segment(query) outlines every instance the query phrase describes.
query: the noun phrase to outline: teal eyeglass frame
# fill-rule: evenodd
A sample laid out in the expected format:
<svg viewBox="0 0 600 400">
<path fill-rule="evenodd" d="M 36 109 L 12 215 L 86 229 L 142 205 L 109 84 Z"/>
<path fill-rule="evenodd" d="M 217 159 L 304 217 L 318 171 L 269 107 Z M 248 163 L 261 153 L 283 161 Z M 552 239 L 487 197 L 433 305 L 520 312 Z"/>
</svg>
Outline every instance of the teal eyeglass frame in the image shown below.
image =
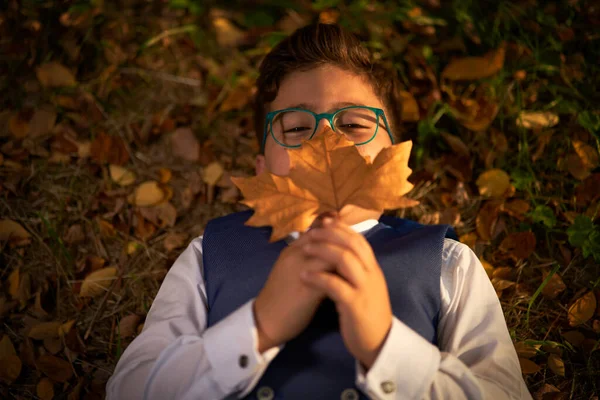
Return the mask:
<svg viewBox="0 0 600 400">
<path fill-rule="evenodd" d="M 387 119 L 383 110 L 379 108 L 364 106 L 350 106 L 339 109 L 332 113 L 325 113 L 317 114 L 309 110 L 298 108 L 288 108 L 269 112 L 266 116 L 262 146 L 262 151 L 264 151 L 268 131 L 270 133 L 275 142 L 284 147 L 289 148 L 297 148 L 302 146 L 300 145 L 287 145 L 280 142 L 276 139 L 272 129 L 273 118 L 279 113 L 286 111 L 303 111 L 311 114 L 315 117 L 316 121 L 315 127 L 313 132 L 307 140 L 311 140 L 316 132 L 318 126 L 321 119 L 326 118 L 329 122 L 334 132 L 335 130 L 335 126 L 333 120 L 336 114 L 344 110 L 356 108 L 368 109 L 376 113 L 377 119 L 377 127 L 372 137 L 367 141 L 360 143 L 355 143 L 356 146 L 367 144 L 375 138 L 378 132 L 379 126 L 379 117 L 382 116 L 389 136 L 392 144 L 394 144 L 394 141 Z"/>
</svg>

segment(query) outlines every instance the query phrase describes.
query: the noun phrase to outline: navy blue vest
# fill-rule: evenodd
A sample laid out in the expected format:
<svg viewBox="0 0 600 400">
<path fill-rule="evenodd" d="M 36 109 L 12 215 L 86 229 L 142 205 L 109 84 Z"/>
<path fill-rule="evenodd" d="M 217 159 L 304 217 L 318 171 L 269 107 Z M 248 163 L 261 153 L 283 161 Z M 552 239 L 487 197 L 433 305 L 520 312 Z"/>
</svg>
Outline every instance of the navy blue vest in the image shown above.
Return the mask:
<svg viewBox="0 0 600 400">
<path fill-rule="evenodd" d="M 456 238 L 452 229 L 445 225 L 422 225 L 412 221 L 383 215 L 377 225 L 363 234 L 371 245 L 385 276 L 394 315 L 430 342 L 437 345 L 437 328 L 440 306 L 440 289 L 441 257 L 444 237 Z M 272 229 L 268 227 L 261 228 L 244 226 L 244 222 L 252 215 L 253 211 L 249 210 L 232 214 L 209 221 L 203 236 L 203 261 L 208 303 L 208 327 L 217 323 L 259 293 L 281 251 L 288 243 L 283 240 L 273 243 L 268 242 Z M 355 359 L 346 349 L 339 331 L 339 323 L 334 303 L 327 299 L 322 303 L 308 327 L 294 339 L 286 343 L 282 351 L 275 357 L 254 389 L 246 398 L 256 398 L 256 390 L 265 385 L 273 389 L 276 399 L 336 399 L 345 389 L 355 388 L 363 398 L 367 398 L 355 386 Z"/>
</svg>

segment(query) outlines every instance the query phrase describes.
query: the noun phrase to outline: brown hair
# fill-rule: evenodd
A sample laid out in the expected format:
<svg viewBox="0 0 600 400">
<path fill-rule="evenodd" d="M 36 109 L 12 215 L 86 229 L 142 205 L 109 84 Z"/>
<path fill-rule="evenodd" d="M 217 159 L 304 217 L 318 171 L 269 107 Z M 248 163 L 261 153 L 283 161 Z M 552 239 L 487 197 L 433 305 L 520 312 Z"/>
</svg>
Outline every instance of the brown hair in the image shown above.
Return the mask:
<svg viewBox="0 0 600 400">
<path fill-rule="evenodd" d="M 260 147 L 260 154 L 265 153 L 262 144 L 264 132 L 264 125 L 267 112 L 267 105 L 276 98 L 281 83 L 288 74 L 297 71 L 307 71 L 323 65 L 333 65 L 363 77 L 372 85 L 374 91 L 384 106 L 392 134 L 396 142 L 401 112 L 401 103 L 399 95 L 399 82 L 395 73 L 391 73 L 380 65 L 372 61 L 372 57 L 368 49 L 362 45 L 358 36 L 344 29 L 337 24 L 314 23 L 299 29 L 276 45 L 264 58 L 259 68 L 259 76 L 256 83 L 257 91 L 254 100 L 254 124 L 256 136 Z"/>
</svg>

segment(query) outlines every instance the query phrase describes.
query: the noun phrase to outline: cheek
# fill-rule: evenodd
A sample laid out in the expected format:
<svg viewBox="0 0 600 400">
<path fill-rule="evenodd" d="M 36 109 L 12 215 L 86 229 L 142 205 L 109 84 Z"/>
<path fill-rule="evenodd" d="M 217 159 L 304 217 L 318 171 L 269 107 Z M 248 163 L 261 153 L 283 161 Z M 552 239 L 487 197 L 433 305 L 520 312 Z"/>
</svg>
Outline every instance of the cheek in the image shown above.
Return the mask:
<svg viewBox="0 0 600 400">
<path fill-rule="evenodd" d="M 286 150 L 282 147 L 273 143 L 271 147 L 266 149 L 265 156 L 266 154 L 267 167 L 271 173 L 281 176 L 286 176 L 289 174 L 290 166 L 289 156 Z"/>
</svg>

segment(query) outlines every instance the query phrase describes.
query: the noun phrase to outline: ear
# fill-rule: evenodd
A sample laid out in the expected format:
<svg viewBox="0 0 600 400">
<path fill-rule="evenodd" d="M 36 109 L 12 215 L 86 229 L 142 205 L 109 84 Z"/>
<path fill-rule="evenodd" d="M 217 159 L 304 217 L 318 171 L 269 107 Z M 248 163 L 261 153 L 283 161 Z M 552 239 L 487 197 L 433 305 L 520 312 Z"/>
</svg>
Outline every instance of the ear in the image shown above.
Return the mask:
<svg viewBox="0 0 600 400">
<path fill-rule="evenodd" d="M 255 164 L 255 171 L 256 175 L 259 175 L 265 170 L 266 166 L 266 160 L 264 155 L 260 154 L 259 153 L 256 157 Z"/>
</svg>

